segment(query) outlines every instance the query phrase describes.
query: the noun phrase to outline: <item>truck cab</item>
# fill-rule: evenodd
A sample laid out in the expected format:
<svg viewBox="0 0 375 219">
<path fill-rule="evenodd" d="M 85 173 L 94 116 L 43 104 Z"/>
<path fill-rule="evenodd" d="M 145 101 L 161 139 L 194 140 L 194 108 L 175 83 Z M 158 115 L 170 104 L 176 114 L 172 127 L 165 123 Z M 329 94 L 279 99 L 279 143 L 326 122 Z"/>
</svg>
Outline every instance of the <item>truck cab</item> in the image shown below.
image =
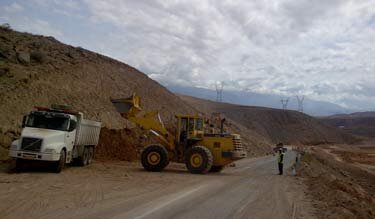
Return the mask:
<svg viewBox="0 0 375 219">
<path fill-rule="evenodd" d="M 81 113 L 55 107 L 48 108 L 42 107 L 34 107 L 37 109 L 31 112 L 23 118 L 22 129 L 20 139 L 13 141 L 10 148 L 9 156 L 15 158 L 17 162 L 16 166 L 26 160 L 36 160 L 53 162 L 56 166 L 58 173 L 66 163 L 71 163 L 75 158 L 79 158 L 84 161 L 82 164 L 86 165 L 90 163 L 92 158 L 95 146 L 98 140 L 98 132 L 94 133 L 94 143 L 87 145 L 80 145 L 78 141 L 81 139 L 79 135 L 87 135 L 82 125 L 83 119 L 83 114 Z M 99 124 L 99 130 L 100 132 L 100 122 Z"/>
</svg>

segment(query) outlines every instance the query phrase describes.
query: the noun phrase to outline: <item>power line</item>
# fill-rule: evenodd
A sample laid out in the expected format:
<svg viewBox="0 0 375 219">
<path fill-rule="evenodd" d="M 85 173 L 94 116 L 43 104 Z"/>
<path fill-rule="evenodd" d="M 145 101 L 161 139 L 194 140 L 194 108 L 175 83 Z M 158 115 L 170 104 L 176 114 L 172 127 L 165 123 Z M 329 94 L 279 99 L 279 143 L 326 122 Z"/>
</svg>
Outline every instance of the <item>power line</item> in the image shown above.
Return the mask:
<svg viewBox="0 0 375 219">
<path fill-rule="evenodd" d="M 217 102 L 222 102 L 222 95 L 223 91 L 224 83 L 223 81 L 219 82 L 216 82 L 215 85 L 216 90 L 217 94 L 216 99 Z"/>
<path fill-rule="evenodd" d="M 298 104 L 298 111 L 303 113 L 304 109 L 303 108 L 303 104 L 305 96 L 303 94 L 302 96 L 296 95 L 297 100 Z"/>
<path fill-rule="evenodd" d="M 282 105 L 282 109 L 285 110 L 286 110 L 288 105 L 289 99 L 290 98 L 284 98 L 286 99 L 280 98 L 280 101 Z"/>
</svg>

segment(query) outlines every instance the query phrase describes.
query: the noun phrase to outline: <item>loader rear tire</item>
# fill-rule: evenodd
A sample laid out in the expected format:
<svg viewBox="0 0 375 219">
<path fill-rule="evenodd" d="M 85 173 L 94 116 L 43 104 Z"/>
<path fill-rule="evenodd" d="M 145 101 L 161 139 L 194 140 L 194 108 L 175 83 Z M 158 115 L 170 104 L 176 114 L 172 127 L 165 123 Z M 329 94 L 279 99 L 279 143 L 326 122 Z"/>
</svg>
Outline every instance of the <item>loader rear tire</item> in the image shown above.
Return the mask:
<svg viewBox="0 0 375 219">
<path fill-rule="evenodd" d="M 168 154 L 167 150 L 161 145 L 149 145 L 143 149 L 141 156 L 141 163 L 145 170 L 155 172 L 159 172 L 163 170 L 168 164 L 169 163 Z"/>
<path fill-rule="evenodd" d="M 187 150 L 185 160 L 187 169 L 192 173 L 195 174 L 203 174 L 209 172 L 212 166 L 213 162 L 213 157 L 211 152 L 206 147 L 202 146 L 195 146 Z"/>
<path fill-rule="evenodd" d="M 210 170 L 210 172 L 221 172 L 222 171 L 224 167 L 222 166 L 212 166 Z"/>
</svg>

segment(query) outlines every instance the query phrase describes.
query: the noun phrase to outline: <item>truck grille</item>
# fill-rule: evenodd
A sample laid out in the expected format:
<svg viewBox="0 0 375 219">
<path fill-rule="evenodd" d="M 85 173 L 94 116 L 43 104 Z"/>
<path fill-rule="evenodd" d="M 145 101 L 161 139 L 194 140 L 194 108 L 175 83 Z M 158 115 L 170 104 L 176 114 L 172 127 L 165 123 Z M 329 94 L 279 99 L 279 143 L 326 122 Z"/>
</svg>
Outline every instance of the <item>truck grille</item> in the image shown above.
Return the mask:
<svg viewBox="0 0 375 219">
<path fill-rule="evenodd" d="M 234 149 L 234 151 L 244 151 L 244 149 L 242 145 L 240 135 L 236 134 L 232 134 L 233 138 L 232 138 Z"/>
<path fill-rule="evenodd" d="M 26 137 L 22 138 L 22 142 L 21 147 L 22 150 L 31 151 L 39 152 L 41 148 L 42 143 L 42 139 L 35 138 L 31 138 Z"/>
</svg>

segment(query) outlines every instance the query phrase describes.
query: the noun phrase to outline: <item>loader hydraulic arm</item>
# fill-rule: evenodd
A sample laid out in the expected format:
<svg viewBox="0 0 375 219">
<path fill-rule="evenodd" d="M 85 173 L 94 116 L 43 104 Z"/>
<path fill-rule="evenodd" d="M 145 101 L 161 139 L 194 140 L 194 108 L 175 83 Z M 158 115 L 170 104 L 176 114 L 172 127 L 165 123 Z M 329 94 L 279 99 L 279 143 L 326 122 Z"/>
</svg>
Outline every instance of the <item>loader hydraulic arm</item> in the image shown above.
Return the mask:
<svg viewBox="0 0 375 219">
<path fill-rule="evenodd" d="M 136 124 L 142 128 L 149 131 L 159 138 L 162 144 L 167 148 L 174 151 L 175 145 L 175 140 L 174 136 L 170 133 L 168 131 L 165 127 L 161 119 L 158 111 L 151 111 L 144 114 L 140 115 L 141 110 L 140 103 L 140 97 L 135 94 L 134 93 L 131 97 L 123 99 L 111 99 L 111 101 L 123 118 L 124 118 Z"/>
</svg>

